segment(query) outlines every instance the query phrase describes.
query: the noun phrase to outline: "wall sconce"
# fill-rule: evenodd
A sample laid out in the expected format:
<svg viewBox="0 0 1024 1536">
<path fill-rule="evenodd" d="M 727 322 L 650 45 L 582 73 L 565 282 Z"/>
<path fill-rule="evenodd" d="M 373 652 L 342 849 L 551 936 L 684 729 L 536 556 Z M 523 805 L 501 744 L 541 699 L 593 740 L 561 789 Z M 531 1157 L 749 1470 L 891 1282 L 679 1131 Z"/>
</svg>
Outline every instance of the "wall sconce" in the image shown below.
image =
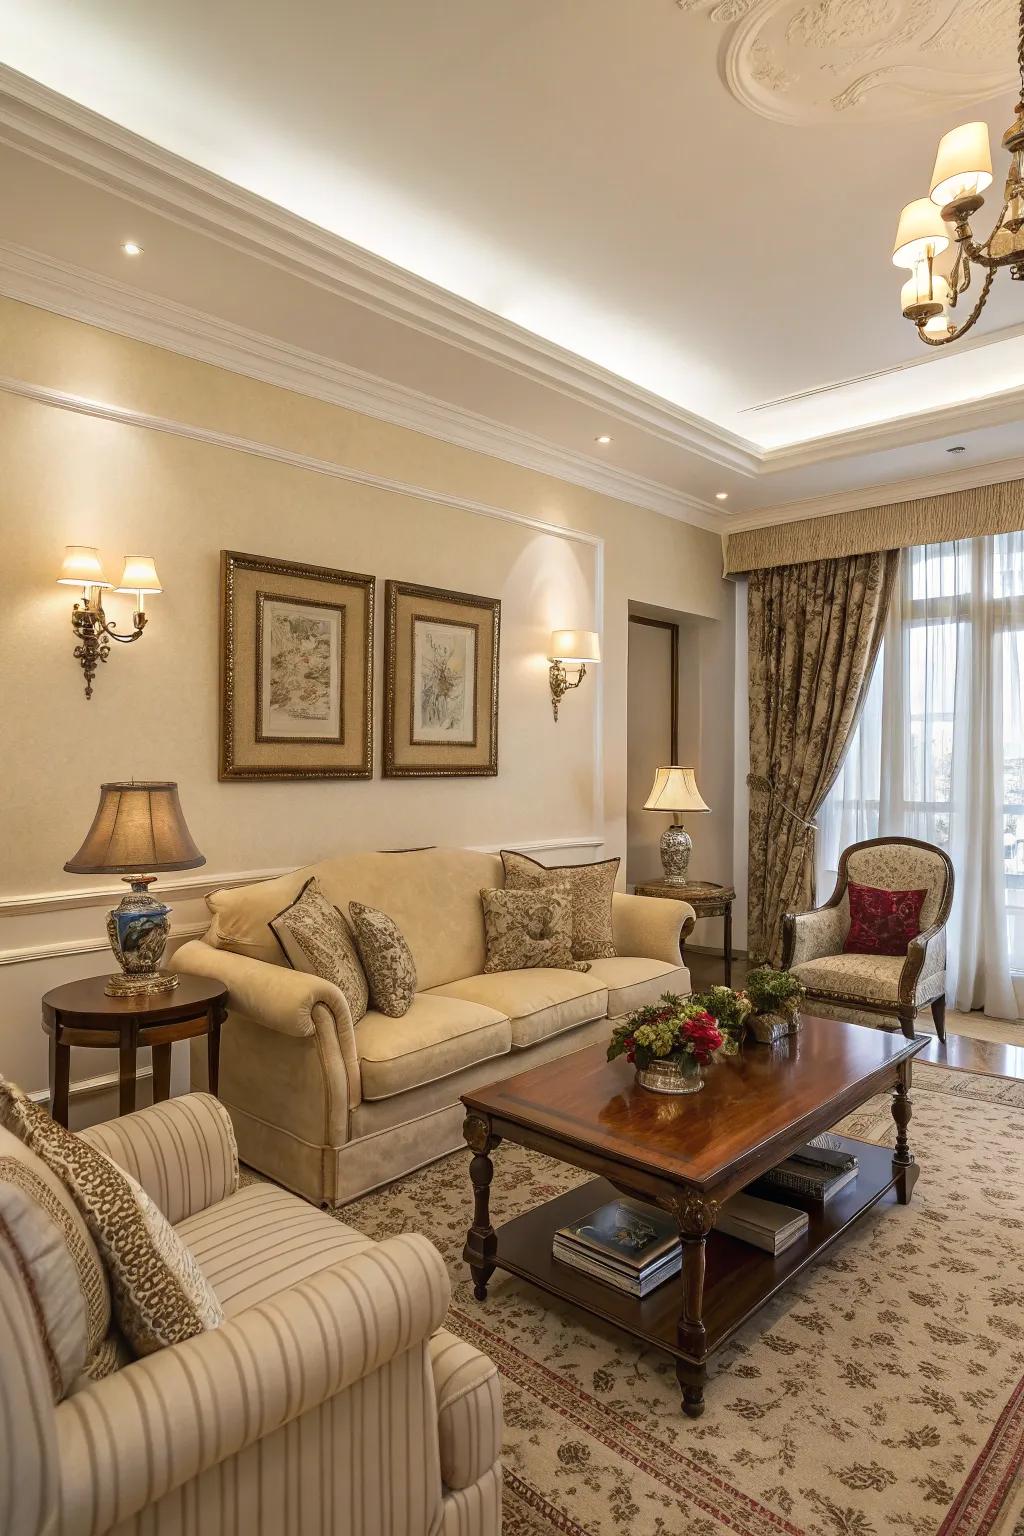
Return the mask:
<svg viewBox="0 0 1024 1536">
<path fill-rule="evenodd" d="M 106 662 L 110 649 L 110 642 L 131 643 L 140 638 L 147 622 L 144 605 L 145 595 L 159 593 L 162 589 L 152 557 L 126 556 L 117 592 L 133 592 L 136 598 L 132 633 L 118 634 L 114 620 L 107 621 L 100 594 L 104 590 L 110 590 L 112 585 L 105 577 L 98 551 L 95 547 L 68 545 L 57 583 L 61 585 L 82 586 L 82 601 L 73 605 L 71 624 L 78 641 L 73 653 L 81 665 L 85 678 L 85 697 L 91 699 L 98 664 Z"/>
<path fill-rule="evenodd" d="M 559 630 L 552 632 L 549 653 L 550 666 L 549 677 L 554 720 L 558 722 L 560 702 L 566 692 L 579 686 L 586 675 L 586 663 L 596 663 L 601 661 L 599 638 L 596 632 L 572 630 Z M 578 665 L 578 673 L 573 681 L 569 681 L 565 663 Z"/>
</svg>

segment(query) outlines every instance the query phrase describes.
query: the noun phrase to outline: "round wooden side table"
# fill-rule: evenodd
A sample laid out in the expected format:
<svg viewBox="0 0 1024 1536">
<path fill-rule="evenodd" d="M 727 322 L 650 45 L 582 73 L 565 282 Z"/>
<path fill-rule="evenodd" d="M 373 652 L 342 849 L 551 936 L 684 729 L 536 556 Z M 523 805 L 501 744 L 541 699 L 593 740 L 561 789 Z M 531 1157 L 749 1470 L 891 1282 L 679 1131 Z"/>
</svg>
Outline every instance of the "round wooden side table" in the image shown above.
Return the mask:
<svg viewBox="0 0 1024 1536">
<path fill-rule="evenodd" d="M 731 987 L 732 965 L 732 904 L 735 899 L 734 886 L 702 881 L 692 881 L 685 884 L 671 884 L 664 881 L 652 881 L 635 885 L 635 894 L 685 901 L 691 905 L 697 918 L 716 916 L 724 916 L 724 962 L 725 984 Z M 684 945 L 680 942 L 680 959 L 685 963 Z"/>
<path fill-rule="evenodd" d="M 171 1048 L 174 1043 L 206 1034 L 208 1038 L 209 1091 L 216 1095 L 218 1088 L 220 1028 L 227 1014 L 227 988 L 217 980 L 182 974 L 174 991 L 147 996 L 113 997 L 105 995 L 106 975 L 84 979 L 53 988 L 42 997 L 42 1029 L 49 1035 L 51 1115 L 62 1125 L 68 1126 L 70 1051 L 71 1046 L 119 1050 L 119 1114 L 132 1113 L 136 1100 L 136 1055 L 138 1048 L 152 1048 L 154 1103 L 168 1099 L 170 1092 Z"/>
</svg>

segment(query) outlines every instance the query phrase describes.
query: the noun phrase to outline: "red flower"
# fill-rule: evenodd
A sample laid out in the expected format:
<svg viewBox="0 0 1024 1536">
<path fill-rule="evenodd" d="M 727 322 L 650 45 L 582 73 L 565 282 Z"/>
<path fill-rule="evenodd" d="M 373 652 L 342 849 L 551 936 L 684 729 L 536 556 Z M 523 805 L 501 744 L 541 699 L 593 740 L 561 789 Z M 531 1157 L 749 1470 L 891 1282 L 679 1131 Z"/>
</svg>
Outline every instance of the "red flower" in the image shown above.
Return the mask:
<svg viewBox="0 0 1024 1536">
<path fill-rule="evenodd" d="M 688 1044 L 696 1060 L 705 1065 L 724 1044 L 724 1038 L 714 1018 L 703 1011 L 682 1021 L 679 1026 L 679 1034 Z"/>
</svg>

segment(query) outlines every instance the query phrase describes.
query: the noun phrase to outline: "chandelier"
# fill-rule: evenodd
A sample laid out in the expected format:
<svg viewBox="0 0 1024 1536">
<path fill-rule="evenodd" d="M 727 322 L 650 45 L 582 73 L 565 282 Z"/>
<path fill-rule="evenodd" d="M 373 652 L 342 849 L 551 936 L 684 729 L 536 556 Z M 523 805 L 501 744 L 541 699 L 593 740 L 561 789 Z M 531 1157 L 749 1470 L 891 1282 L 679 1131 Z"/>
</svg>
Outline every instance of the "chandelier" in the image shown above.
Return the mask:
<svg viewBox="0 0 1024 1536">
<path fill-rule="evenodd" d="M 971 229 L 970 218 L 982 208 L 985 192 L 993 180 L 988 127 L 984 122 L 967 123 L 946 133 L 939 142 L 929 196 L 909 203 L 901 213 L 892 259 L 895 266 L 910 268 L 911 275 L 901 291 L 902 314 L 914 323 L 924 344 L 940 347 L 961 337 L 975 324 L 986 302 L 997 271 L 1008 266 L 1012 279 L 1024 280 L 1024 77 L 1024 2 L 1020 4 L 1018 61 L 1021 77 L 1021 91 L 1013 122 L 1003 135 L 1001 144 L 1012 157 L 1004 188 L 1002 207 L 990 236 L 979 245 Z M 950 313 L 972 285 L 972 265 L 985 273 L 974 306 L 958 325 Z M 951 225 L 957 251 L 947 278 L 935 270 L 935 259 L 949 248 Z"/>
</svg>

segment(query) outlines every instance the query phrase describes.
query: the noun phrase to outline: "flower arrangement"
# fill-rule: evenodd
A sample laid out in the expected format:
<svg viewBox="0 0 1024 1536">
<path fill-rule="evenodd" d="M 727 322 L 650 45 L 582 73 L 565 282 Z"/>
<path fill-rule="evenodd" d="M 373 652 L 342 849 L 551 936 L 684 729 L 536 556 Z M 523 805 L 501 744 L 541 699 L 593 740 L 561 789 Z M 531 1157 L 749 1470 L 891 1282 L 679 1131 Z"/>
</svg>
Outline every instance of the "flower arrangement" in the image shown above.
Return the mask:
<svg viewBox="0 0 1024 1536">
<path fill-rule="evenodd" d="M 638 1008 L 613 1030 L 607 1053 L 608 1061 L 623 1055 L 643 1072 L 657 1059 L 682 1065 L 693 1062 L 703 1067 L 725 1048 L 726 1039 L 715 1018 L 695 997 L 685 999 L 667 992 L 658 1002 Z"/>
<path fill-rule="evenodd" d="M 738 1051 L 744 1034 L 747 1019 L 753 1010 L 753 1004 L 746 992 L 737 992 L 725 985 L 714 985 L 705 992 L 692 995 L 688 1001 L 699 1006 L 714 1019 L 724 1037 L 723 1055 L 733 1055 Z"/>
<path fill-rule="evenodd" d="M 769 1044 L 800 1029 L 799 1012 L 807 992 L 796 976 L 789 972 L 775 970 L 770 966 L 763 966 L 749 972 L 746 980 L 745 993 L 751 1005 L 750 1029 L 756 1039 Z"/>
</svg>

